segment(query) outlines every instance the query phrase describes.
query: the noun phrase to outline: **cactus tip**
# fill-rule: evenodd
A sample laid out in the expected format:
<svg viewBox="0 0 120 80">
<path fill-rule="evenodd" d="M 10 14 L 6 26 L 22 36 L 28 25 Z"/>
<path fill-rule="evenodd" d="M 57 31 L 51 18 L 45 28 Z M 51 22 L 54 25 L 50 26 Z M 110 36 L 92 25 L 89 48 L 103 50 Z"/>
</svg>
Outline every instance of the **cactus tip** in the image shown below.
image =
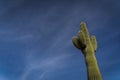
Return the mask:
<svg viewBox="0 0 120 80">
<path fill-rule="evenodd" d="M 86 23 L 85 22 L 81 22 L 80 25 L 86 25 Z"/>
</svg>

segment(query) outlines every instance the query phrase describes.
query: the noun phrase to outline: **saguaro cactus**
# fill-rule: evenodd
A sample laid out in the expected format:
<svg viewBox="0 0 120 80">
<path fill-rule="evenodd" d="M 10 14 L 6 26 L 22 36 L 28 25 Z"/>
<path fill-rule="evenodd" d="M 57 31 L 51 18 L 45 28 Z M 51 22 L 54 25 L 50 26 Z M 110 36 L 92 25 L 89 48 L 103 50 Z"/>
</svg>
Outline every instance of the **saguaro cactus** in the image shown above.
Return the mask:
<svg viewBox="0 0 120 80">
<path fill-rule="evenodd" d="M 88 80 L 102 80 L 102 77 L 99 69 L 95 55 L 95 54 L 97 47 L 97 41 L 95 36 L 89 36 L 89 33 L 85 23 L 83 21 L 80 25 L 80 31 L 78 32 L 78 36 L 76 37 L 75 35 L 72 39 L 73 43 L 75 46 L 77 48 L 81 50 L 85 58 L 86 65 L 87 69 Z"/>
</svg>

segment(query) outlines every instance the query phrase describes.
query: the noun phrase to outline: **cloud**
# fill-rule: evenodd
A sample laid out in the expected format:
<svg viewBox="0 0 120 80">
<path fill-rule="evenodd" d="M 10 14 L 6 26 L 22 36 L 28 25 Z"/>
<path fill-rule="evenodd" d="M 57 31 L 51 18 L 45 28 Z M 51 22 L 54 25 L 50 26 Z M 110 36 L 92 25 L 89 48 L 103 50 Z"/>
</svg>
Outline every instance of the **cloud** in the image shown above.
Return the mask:
<svg viewBox="0 0 120 80">
<path fill-rule="evenodd" d="M 40 37 L 40 35 L 38 35 L 31 33 L 25 33 L 24 31 L 10 30 L 1 30 L 0 33 L 0 39 L 1 37 L 0 41 L 5 42 L 26 42 L 26 43 L 34 40 L 34 41 L 39 39 Z"/>
<path fill-rule="evenodd" d="M 11 80 L 6 77 L 7 76 L 0 75 L 0 80 Z"/>
<path fill-rule="evenodd" d="M 6 0 L 1 0 L 0 3 L 0 9 L 1 9 L 0 13 L 0 17 L 8 13 L 8 11 L 9 11 L 21 5 L 22 3 L 23 5 L 24 0 L 10 0 L 12 1 Z"/>
<path fill-rule="evenodd" d="M 36 80 L 43 79 L 44 80 L 45 77 L 43 76 L 48 76 L 48 73 L 50 75 L 55 73 L 53 72 L 57 70 L 68 66 L 68 63 L 64 60 L 71 57 L 72 56 L 74 55 L 63 54 L 65 55 L 59 55 L 50 57 L 49 55 L 49 57 L 45 56 L 44 57 L 46 58 L 42 59 L 40 58 L 42 57 L 36 58 L 32 58 L 32 55 L 31 55 L 27 58 L 26 67 L 25 66 L 24 71 L 20 78 L 20 80 L 27 80 L 28 77 L 32 77 L 29 75 L 34 74 L 37 72 L 34 73 L 34 71 L 38 71 L 40 73 L 36 74 L 39 76 L 36 76 Z"/>
</svg>

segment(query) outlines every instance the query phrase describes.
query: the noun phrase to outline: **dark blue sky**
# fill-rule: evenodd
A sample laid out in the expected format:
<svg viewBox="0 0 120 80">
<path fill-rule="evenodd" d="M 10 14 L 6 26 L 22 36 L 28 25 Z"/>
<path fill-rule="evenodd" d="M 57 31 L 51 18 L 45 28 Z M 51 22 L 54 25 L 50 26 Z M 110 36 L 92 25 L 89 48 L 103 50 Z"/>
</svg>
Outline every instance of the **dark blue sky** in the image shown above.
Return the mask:
<svg viewBox="0 0 120 80">
<path fill-rule="evenodd" d="M 102 75 L 104 80 L 120 80 L 120 0 L 63 0 L 65 1 L 59 0 L 52 1 L 30 0 L 0 0 L 0 80 L 87 80 L 86 65 L 85 66 L 84 58 L 81 52 L 73 46 L 72 41 L 72 36 L 77 35 L 79 29 L 79 25 L 82 20 L 86 22 L 91 35 L 96 35 L 98 42 L 98 49 L 96 55 Z"/>
</svg>

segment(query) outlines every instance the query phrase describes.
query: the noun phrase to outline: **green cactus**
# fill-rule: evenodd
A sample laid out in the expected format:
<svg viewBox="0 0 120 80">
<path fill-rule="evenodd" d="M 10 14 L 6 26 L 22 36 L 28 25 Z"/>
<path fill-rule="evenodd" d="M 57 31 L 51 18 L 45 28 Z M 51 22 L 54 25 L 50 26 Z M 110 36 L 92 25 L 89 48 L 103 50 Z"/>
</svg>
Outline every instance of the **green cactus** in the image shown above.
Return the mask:
<svg viewBox="0 0 120 80">
<path fill-rule="evenodd" d="M 81 50 L 85 58 L 86 66 L 87 66 L 87 70 L 88 80 L 102 80 L 102 77 L 99 69 L 95 55 L 95 54 L 97 47 L 97 41 L 95 36 L 89 36 L 89 33 L 85 23 L 83 21 L 80 25 L 80 31 L 78 32 L 78 36 L 77 37 L 73 37 L 72 39 L 73 43 L 75 46 L 77 48 Z"/>
</svg>

